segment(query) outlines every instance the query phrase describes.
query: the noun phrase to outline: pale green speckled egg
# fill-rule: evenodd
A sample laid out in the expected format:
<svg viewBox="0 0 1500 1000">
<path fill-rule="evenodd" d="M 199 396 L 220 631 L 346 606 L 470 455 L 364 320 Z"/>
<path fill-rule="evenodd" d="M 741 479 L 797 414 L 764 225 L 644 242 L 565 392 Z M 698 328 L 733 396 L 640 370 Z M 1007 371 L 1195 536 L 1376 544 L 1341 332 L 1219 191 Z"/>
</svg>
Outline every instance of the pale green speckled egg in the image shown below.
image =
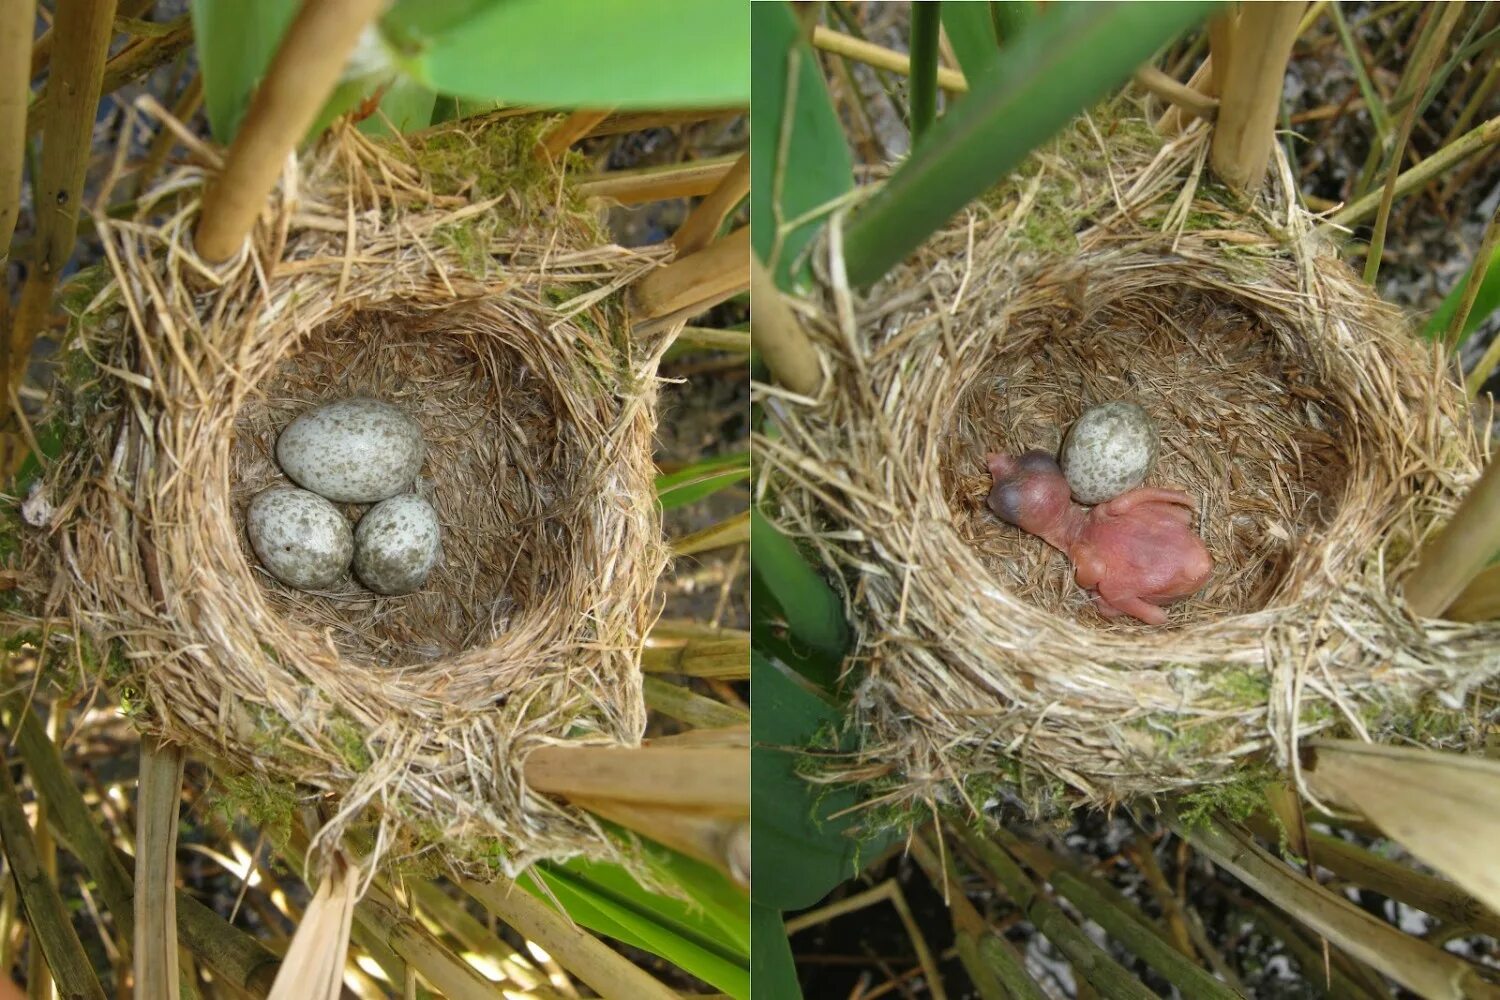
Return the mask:
<svg viewBox="0 0 1500 1000">
<path fill-rule="evenodd" d="M 1140 405 L 1124 401 L 1113 401 L 1088 408 L 1072 426 L 1062 446 L 1061 465 L 1075 500 L 1090 505 L 1105 502 L 1141 485 L 1153 467 L 1159 453 L 1159 434 L 1151 418 Z"/>
<path fill-rule="evenodd" d="M 268 489 L 253 497 L 247 511 L 246 528 L 252 547 L 260 561 L 275 578 L 290 586 L 305 590 L 325 589 L 340 580 L 349 570 L 353 551 L 353 536 L 348 521 L 329 501 L 307 490 L 283 486 Z"/>
<path fill-rule="evenodd" d="M 371 590 L 384 595 L 403 595 L 420 589 L 435 564 L 440 551 L 440 532 L 437 513 L 426 500 L 416 494 L 403 494 L 376 504 L 360 520 L 354 535 L 354 571 L 362 583 Z"/>
<path fill-rule="evenodd" d="M 419 424 L 401 408 L 379 400 L 357 397 L 327 403 L 299 416 L 283 430 L 276 444 L 276 457 L 283 470 L 294 482 L 328 499 L 342 502 L 369 503 L 385 500 L 410 488 L 425 459 L 425 445 Z"/>
</svg>

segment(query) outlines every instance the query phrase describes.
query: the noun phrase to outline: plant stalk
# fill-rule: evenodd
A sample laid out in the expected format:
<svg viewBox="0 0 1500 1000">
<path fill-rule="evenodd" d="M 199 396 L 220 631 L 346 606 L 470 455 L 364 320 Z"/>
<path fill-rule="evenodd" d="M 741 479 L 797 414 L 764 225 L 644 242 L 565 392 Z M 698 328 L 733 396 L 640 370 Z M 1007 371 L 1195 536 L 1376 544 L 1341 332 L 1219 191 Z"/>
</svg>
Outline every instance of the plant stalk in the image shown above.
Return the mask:
<svg viewBox="0 0 1500 1000">
<path fill-rule="evenodd" d="M 1404 582 L 1406 599 L 1414 614 L 1427 619 L 1441 615 L 1486 565 L 1500 544 L 1500 462 L 1492 461 L 1460 504 L 1452 519 L 1422 544 L 1416 554 L 1416 565 Z"/>
<path fill-rule="evenodd" d="M 262 210 L 291 153 L 316 120 L 317 114 L 332 92 L 364 28 L 383 10 L 385 0 L 305 0 L 281 43 L 251 101 L 244 120 L 227 153 L 224 169 L 205 193 L 194 242 L 198 254 L 209 263 L 222 263 L 239 252 Z"/>
<path fill-rule="evenodd" d="M 574 111 L 550 129 L 539 141 L 534 154 L 539 160 L 554 161 L 564 154 L 574 143 L 585 137 L 611 113 L 609 109 L 602 110 L 582 110 Z"/>
<path fill-rule="evenodd" d="M 747 289 L 749 285 L 748 260 L 750 253 L 750 232 L 748 226 L 743 226 L 730 234 L 647 275 L 634 284 L 629 295 L 630 310 L 637 334 L 649 332 L 692 317 Z"/>
<path fill-rule="evenodd" d="M 621 204 L 628 205 L 685 197 L 696 197 L 710 194 L 732 171 L 738 157 L 732 153 L 688 162 L 612 171 L 578 181 L 575 186 L 577 193 L 586 197 L 609 198 Z"/>
<path fill-rule="evenodd" d="M 1500 115 L 1487 121 L 1399 175 L 1394 186 L 1395 196 L 1402 197 L 1422 187 L 1458 163 L 1500 141 Z M 1349 227 L 1362 222 L 1378 209 L 1383 199 L 1383 192 L 1371 192 L 1344 207 L 1319 228 L 1319 232 L 1327 232 L 1338 226 Z"/>
<path fill-rule="evenodd" d="M 0 7 L 0 260 L 7 259 L 10 242 L 19 213 L 25 154 L 27 107 L 30 96 L 28 66 L 28 58 L 35 22 L 35 0 L 9 0 Z"/>
<path fill-rule="evenodd" d="M 748 151 L 738 158 L 716 186 L 695 208 L 673 236 L 672 241 L 680 257 L 704 248 L 717 237 L 729 215 L 750 191 L 750 160 Z"/>
<path fill-rule="evenodd" d="M 822 25 L 814 25 L 811 42 L 815 48 L 877 68 L 908 76 L 912 73 L 911 59 L 905 54 L 847 35 L 832 30 Z M 963 93 L 969 89 L 963 73 L 939 65 L 936 69 L 936 82 L 939 87 L 953 93 Z"/>
<path fill-rule="evenodd" d="M 9 412 L 10 400 L 29 359 L 31 349 L 51 310 L 53 288 L 73 251 L 85 177 L 92 149 L 93 127 L 115 11 L 115 0 L 83 0 L 59 5 L 54 30 L 59 40 L 45 94 L 49 101 L 44 122 L 40 168 L 32 190 L 35 209 L 36 245 L 9 337 L 0 343 L 0 370 L 6 375 L 7 397 L 0 401 L 0 411 Z"/>
<path fill-rule="evenodd" d="M 795 314 L 780 292 L 768 270 L 752 255 L 751 265 L 752 325 L 752 341 L 754 348 L 765 362 L 775 379 L 792 391 L 806 397 L 816 397 L 821 391 L 825 377 L 818 352 L 799 324 Z"/>
<path fill-rule="evenodd" d="M 1230 58 L 1226 67 L 1220 46 L 1214 46 L 1214 64 L 1221 104 L 1215 125 L 1210 157 L 1213 170 L 1232 188 L 1251 195 L 1261 187 L 1269 161 L 1280 105 L 1286 69 L 1305 6 L 1302 2 L 1276 1 L 1244 5 L 1235 19 L 1228 43 Z"/>
<path fill-rule="evenodd" d="M 1414 67 L 1415 79 L 1411 99 L 1403 115 L 1402 121 L 1391 156 L 1371 241 L 1367 252 L 1363 278 L 1366 283 L 1373 285 L 1377 278 L 1401 164 L 1404 160 L 1407 146 L 1421 103 L 1416 97 L 1425 90 L 1442 48 L 1463 10 L 1463 4 L 1445 6 L 1434 30 L 1434 35 L 1418 57 L 1422 60 Z"/>
</svg>

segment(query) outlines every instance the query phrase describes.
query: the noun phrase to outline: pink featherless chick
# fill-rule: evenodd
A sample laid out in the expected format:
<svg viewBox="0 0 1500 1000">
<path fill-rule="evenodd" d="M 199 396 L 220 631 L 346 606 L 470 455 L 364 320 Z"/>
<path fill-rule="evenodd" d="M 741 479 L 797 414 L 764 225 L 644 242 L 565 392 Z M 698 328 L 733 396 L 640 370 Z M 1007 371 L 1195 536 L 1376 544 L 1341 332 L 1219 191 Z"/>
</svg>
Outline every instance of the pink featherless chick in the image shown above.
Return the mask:
<svg viewBox="0 0 1500 1000">
<path fill-rule="evenodd" d="M 1198 592 L 1209 578 L 1214 564 L 1204 544 L 1192 528 L 1195 500 L 1182 490 L 1136 488 L 1090 509 L 1072 502 L 1069 485 L 1055 459 L 1043 451 L 1030 451 L 1018 456 L 990 454 L 986 461 L 994 482 L 987 504 L 1002 520 L 1037 536 L 1070 557 L 1078 586 L 1092 592 L 1099 611 L 1108 618 L 1125 614 L 1154 625 L 1164 624 L 1168 617 L 1162 606 Z"/>
</svg>

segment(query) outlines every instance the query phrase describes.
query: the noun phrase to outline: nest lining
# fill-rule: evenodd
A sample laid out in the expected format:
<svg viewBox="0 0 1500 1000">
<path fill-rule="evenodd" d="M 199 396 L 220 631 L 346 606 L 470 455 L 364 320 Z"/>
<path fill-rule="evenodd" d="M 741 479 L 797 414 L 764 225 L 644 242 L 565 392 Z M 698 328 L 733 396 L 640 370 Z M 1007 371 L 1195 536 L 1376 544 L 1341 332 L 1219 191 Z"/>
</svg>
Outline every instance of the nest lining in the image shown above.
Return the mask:
<svg viewBox="0 0 1500 1000">
<path fill-rule="evenodd" d="M 273 457 L 276 437 L 296 416 L 321 403 L 361 394 L 394 403 L 420 423 L 429 449 L 418 490 L 433 502 L 443 528 L 443 555 L 423 589 L 399 600 L 378 598 L 351 577 L 331 593 L 310 594 L 281 584 L 259 569 L 243 535 L 242 550 L 279 621 L 314 634 L 328 633 L 345 659 L 375 668 L 400 668 L 458 654 L 512 632 L 545 642 L 553 619 L 584 602 L 601 568 L 589 507 L 605 485 L 593 478 L 597 441 L 606 436 L 613 405 L 603 384 L 593 386 L 570 370 L 569 347 L 554 339 L 537 339 L 525 311 L 501 298 L 433 309 L 395 307 L 362 313 L 315 331 L 264 379 L 236 417 L 231 470 L 231 503 L 239 524 L 251 498 L 267 487 L 288 482 Z M 370 505 L 344 505 L 354 518 Z"/>
<path fill-rule="evenodd" d="M 1118 398 L 1143 404 L 1162 434 L 1161 460 L 1145 485 L 1184 489 L 1200 504 L 1195 526 L 1216 557 L 1216 572 L 1200 593 L 1171 607 L 1171 626 L 1180 628 L 1263 607 L 1272 600 L 1299 547 L 1327 526 L 1344 500 L 1353 442 L 1342 440 L 1345 420 L 1337 392 L 1319 385 L 1294 330 L 1273 314 L 1264 320 L 1245 305 L 1195 289 L 1180 264 L 1149 258 L 1112 263 L 1109 268 L 1130 278 L 1104 277 L 1108 302 L 1089 295 L 1086 271 L 1062 297 L 1044 295 L 1040 304 L 1018 304 L 988 357 L 978 359 L 939 454 L 939 471 L 960 539 L 977 552 L 990 577 L 1032 606 L 1090 629 L 1141 631 L 1147 627 L 1129 617 L 1104 618 L 1074 581 L 1065 555 L 997 519 L 985 504 L 991 482 L 983 463 L 987 451 L 1018 453 L 1037 447 L 1057 455 L 1064 432 L 1088 406 Z"/>
<path fill-rule="evenodd" d="M 97 301 L 79 347 L 107 377 L 81 446 L 47 471 L 41 487 L 51 506 L 50 524 L 24 541 L 40 616 L 54 631 L 120 647 L 114 681 L 146 704 L 141 726 L 304 799 L 335 805 L 321 836 L 330 844 L 353 825 L 374 824 L 376 852 L 389 857 L 438 849 L 446 864 L 478 875 L 498 858 L 513 872 L 539 857 L 616 854 L 616 844 L 587 814 L 528 791 L 520 764 L 533 747 L 557 742 L 636 745 L 645 726 L 638 652 L 657 611 L 652 590 L 667 557 L 652 485 L 657 349 L 631 344 L 617 292 L 660 262 L 661 254 L 605 244 L 594 217 L 575 211 L 558 176 L 517 181 L 505 198 L 536 196 L 505 230 L 463 225 L 475 215 L 467 199 L 433 192 L 412 162 L 346 128 L 320 147 L 258 225 L 248 255 L 217 272 L 193 257 L 189 238 L 204 174 L 190 167 L 165 180 L 130 222 L 99 221 L 116 281 Z M 274 434 L 310 404 L 362 392 L 401 404 L 422 424 L 429 450 L 420 487 L 435 501 L 444 529 L 442 562 L 420 594 L 385 599 L 354 589 L 311 595 L 282 587 L 260 569 L 244 537 L 244 506 L 259 488 L 284 480 L 273 463 Z"/>
<path fill-rule="evenodd" d="M 837 770 L 846 780 L 875 780 L 884 810 L 948 799 L 976 786 L 1018 789 L 1034 812 L 1232 782 L 1246 760 L 1269 748 L 1274 765 L 1295 771 L 1298 740 L 1337 727 L 1365 737 L 1409 736 L 1414 713 L 1438 698 L 1459 741 L 1475 735 L 1458 710 L 1468 692 L 1500 672 L 1500 627 L 1415 620 L 1398 596 L 1410 549 L 1456 506 L 1485 452 L 1446 365 L 1358 280 L 1285 193 L 1293 188 L 1283 160 L 1269 206 L 1245 211 L 1225 195 L 1198 188 L 1207 152 L 1207 131 L 1197 127 L 1172 143 L 1144 142 L 1140 126 L 1102 131 L 1086 120 L 1032 159 L 1013 181 L 971 208 L 862 298 L 849 294 L 827 243 L 816 260 L 823 295 L 809 331 L 831 363 L 829 384 L 815 403 L 760 385 L 782 433 L 758 438 L 771 514 L 819 559 L 842 588 L 859 643 L 850 664 L 858 752 Z M 988 515 L 985 452 L 1055 446 L 1084 406 L 1120 396 L 1143 403 L 1160 423 L 1165 443 L 1152 484 L 1185 487 L 1203 506 L 1198 524 L 1217 566 L 1207 588 L 1160 628 L 1097 616 L 1061 555 Z"/>
</svg>

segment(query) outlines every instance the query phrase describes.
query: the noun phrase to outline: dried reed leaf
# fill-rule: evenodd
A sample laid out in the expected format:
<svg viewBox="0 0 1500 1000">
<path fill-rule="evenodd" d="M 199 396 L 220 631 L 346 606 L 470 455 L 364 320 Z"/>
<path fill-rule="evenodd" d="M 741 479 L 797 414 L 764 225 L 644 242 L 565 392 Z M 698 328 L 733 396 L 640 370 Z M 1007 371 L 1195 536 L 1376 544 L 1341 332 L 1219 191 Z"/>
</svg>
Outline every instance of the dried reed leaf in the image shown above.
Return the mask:
<svg viewBox="0 0 1500 1000">
<path fill-rule="evenodd" d="M 1500 843 L 1500 762 L 1481 757 L 1403 747 L 1321 740 L 1309 744 L 1303 775 L 1310 791 L 1318 798 L 1366 817 L 1422 861 L 1444 874 L 1500 915 L 1500 871 L 1495 862 L 1496 845 Z"/>
<path fill-rule="evenodd" d="M 339 1000 L 342 994 L 344 969 L 352 926 L 353 915 L 360 882 L 359 871 L 339 859 L 320 881 L 298 927 L 267 1000 Z"/>
</svg>

